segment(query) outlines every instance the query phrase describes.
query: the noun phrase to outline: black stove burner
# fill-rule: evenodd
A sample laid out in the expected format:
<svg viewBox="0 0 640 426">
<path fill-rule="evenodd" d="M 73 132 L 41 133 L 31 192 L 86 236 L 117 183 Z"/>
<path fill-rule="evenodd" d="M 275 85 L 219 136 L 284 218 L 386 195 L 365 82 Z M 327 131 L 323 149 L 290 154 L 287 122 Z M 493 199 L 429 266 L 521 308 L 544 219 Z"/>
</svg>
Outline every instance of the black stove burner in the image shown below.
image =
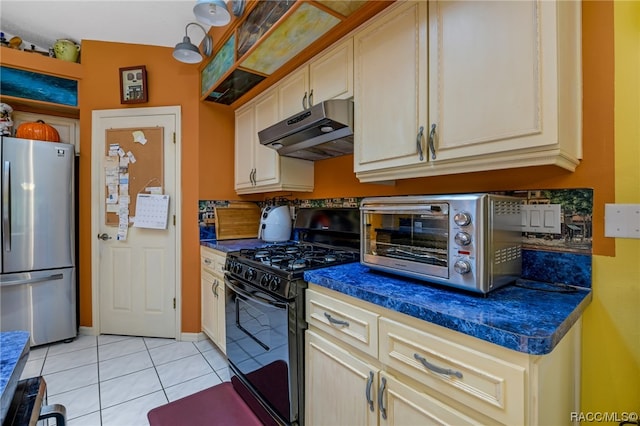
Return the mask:
<svg viewBox="0 0 640 426">
<path fill-rule="evenodd" d="M 244 249 L 239 252 L 237 256 L 237 260 L 247 259 L 251 261 L 255 261 L 266 267 L 274 268 L 285 271 L 301 271 L 327 265 L 354 262 L 358 260 L 358 252 L 351 251 L 308 243 L 290 243 L 276 244 L 254 249 Z"/>
</svg>

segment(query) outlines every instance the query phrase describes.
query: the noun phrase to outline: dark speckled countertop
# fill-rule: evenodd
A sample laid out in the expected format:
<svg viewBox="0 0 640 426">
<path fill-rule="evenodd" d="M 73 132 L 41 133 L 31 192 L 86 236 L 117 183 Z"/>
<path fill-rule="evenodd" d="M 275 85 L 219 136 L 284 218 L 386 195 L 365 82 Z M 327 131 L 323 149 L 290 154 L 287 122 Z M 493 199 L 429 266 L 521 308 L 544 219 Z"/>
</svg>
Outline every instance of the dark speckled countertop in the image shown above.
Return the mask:
<svg viewBox="0 0 640 426">
<path fill-rule="evenodd" d="M 537 355 L 549 354 L 581 315 L 591 301 L 593 293 L 588 289 L 568 287 L 562 288 L 539 282 L 524 280 L 489 293 L 486 297 L 374 271 L 358 263 L 354 263 L 304 272 L 304 277 L 307 281 L 377 305 L 421 319 L 516 351 Z"/>
<path fill-rule="evenodd" d="M 0 333 L 0 424 L 3 423 L 11 402 L 13 398 L 17 384 L 26 363 L 28 354 L 30 347 L 29 341 L 30 337 L 29 333 L 25 331 L 9 331 Z"/>
</svg>

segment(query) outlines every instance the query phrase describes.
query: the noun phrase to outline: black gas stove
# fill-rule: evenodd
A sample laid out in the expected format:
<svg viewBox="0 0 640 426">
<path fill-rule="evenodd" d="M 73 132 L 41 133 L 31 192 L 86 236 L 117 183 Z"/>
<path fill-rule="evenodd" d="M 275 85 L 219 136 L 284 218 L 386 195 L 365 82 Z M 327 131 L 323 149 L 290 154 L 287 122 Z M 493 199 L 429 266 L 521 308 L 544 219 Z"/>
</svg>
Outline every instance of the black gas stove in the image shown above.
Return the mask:
<svg viewBox="0 0 640 426">
<path fill-rule="evenodd" d="M 294 227 L 298 238 L 294 241 L 272 244 L 228 253 L 225 268 L 230 276 L 255 286 L 285 299 L 293 299 L 303 287 L 303 272 L 314 269 L 359 261 L 359 212 L 357 208 L 322 209 L 314 208 L 300 208 L 297 214 Z"/>
<path fill-rule="evenodd" d="M 359 262 L 359 251 L 314 243 L 290 241 L 251 249 L 245 249 L 228 254 L 225 268 L 231 275 L 253 284 L 285 298 L 292 298 L 296 296 L 297 286 L 289 285 L 296 280 L 302 279 L 304 271 L 347 263 Z"/>
<path fill-rule="evenodd" d="M 359 209 L 334 209 L 300 208 L 297 213 L 294 227 L 294 240 L 275 244 L 258 243 L 256 247 L 228 253 L 225 266 L 225 325 L 227 354 L 233 386 L 266 426 L 289 425 L 302 426 L 304 421 L 304 335 L 307 327 L 305 319 L 305 288 L 304 271 L 359 261 Z"/>
</svg>

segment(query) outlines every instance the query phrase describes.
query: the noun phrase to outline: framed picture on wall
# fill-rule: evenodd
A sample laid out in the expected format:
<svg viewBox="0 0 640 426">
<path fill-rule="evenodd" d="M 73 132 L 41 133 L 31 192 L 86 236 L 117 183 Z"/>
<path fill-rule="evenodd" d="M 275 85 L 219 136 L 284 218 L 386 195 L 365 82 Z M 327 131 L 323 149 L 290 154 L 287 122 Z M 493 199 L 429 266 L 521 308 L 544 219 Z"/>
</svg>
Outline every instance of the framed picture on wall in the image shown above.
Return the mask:
<svg viewBox="0 0 640 426">
<path fill-rule="evenodd" d="M 122 104 L 144 103 L 148 102 L 148 94 L 146 70 L 145 66 L 134 66 L 130 67 L 120 68 L 120 96 Z"/>
</svg>

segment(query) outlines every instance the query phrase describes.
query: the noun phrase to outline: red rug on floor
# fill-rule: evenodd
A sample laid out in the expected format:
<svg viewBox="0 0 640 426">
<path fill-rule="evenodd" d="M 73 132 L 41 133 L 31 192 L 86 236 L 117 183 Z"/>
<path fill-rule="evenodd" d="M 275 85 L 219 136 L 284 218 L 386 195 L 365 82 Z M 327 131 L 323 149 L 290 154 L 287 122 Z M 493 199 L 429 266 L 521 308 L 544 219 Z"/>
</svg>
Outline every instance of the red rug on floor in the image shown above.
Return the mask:
<svg viewBox="0 0 640 426">
<path fill-rule="evenodd" d="M 147 416 L 151 426 L 262 426 L 261 422 L 234 389 L 230 382 L 224 382 L 215 386 L 148 411 Z"/>
</svg>

